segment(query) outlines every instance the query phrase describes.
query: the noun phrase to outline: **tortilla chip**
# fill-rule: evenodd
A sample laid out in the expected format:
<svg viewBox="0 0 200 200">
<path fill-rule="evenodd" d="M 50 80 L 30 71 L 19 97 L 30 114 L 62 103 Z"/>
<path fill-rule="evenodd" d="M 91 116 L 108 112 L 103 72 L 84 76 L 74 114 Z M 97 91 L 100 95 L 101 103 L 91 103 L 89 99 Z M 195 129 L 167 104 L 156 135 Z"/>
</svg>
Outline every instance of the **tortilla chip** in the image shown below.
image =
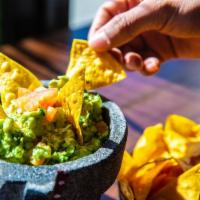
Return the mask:
<svg viewBox="0 0 200 200">
<path fill-rule="evenodd" d="M 184 170 L 191 168 L 193 164 L 191 159 L 195 159 L 200 156 L 200 147 L 199 149 L 200 143 L 200 137 L 198 134 L 199 130 L 198 128 L 198 124 L 189 119 L 186 118 L 178 115 L 170 115 L 167 119 L 165 129 L 165 135 L 164 139 L 170 153 L 180 164 Z"/>
<path fill-rule="evenodd" d="M 199 200 L 200 196 L 200 164 L 199 164 L 195 166 L 181 175 L 178 179 L 178 184 L 177 191 L 186 199 Z"/>
<path fill-rule="evenodd" d="M 82 57 L 82 54 L 85 49 L 88 48 L 88 44 L 87 41 L 84 40 L 74 39 L 72 45 L 70 53 L 70 60 L 69 65 L 67 69 L 67 72 L 71 71 L 76 65 L 77 62 L 80 57 Z"/>
<path fill-rule="evenodd" d="M 19 87 L 18 90 L 18 96 L 17 94 L 18 98 L 22 96 L 26 95 L 30 93 L 30 90 L 27 89 L 22 87 Z"/>
<path fill-rule="evenodd" d="M 118 175 L 118 180 L 123 180 L 128 178 L 127 175 L 130 170 L 134 167 L 133 159 L 131 155 L 125 150 L 123 156 L 122 163 L 119 174 Z"/>
<path fill-rule="evenodd" d="M 70 61 L 67 72 L 67 77 L 71 77 L 76 70 L 78 70 L 78 66 L 83 65 L 86 67 L 85 78 L 85 88 L 89 90 L 90 89 L 94 89 L 100 87 L 109 85 L 113 83 L 115 83 L 122 80 L 126 78 L 126 74 L 123 68 L 108 52 L 100 53 L 95 52 L 94 50 L 89 47 L 87 41 L 83 40 L 77 40 L 77 39 L 73 41 L 70 57 Z M 73 71 L 71 70 L 74 69 Z"/>
<path fill-rule="evenodd" d="M 184 198 L 176 191 L 177 179 L 175 179 L 172 181 L 158 192 L 153 196 L 149 197 L 149 200 L 172 200 L 172 196 L 174 200 L 188 200 Z"/>
<path fill-rule="evenodd" d="M 14 81 L 20 85 L 20 87 L 26 88 L 32 90 L 38 87 L 42 86 L 42 84 L 35 75 L 34 75 L 28 70 L 19 64 L 2 53 L 0 53 L 0 77 L 4 74 L 6 74 L 3 79 L 3 77 L 0 79 L 6 80 L 8 79 Z"/>
<path fill-rule="evenodd" d="M 171 199 L 180 200 L 199 200 L 200 196 L 200 164 L 198 164 L 178 177 L 177 179 L 172 181 L 157 193 L 151 198 L 149 199 L 152 200 L 173 200 Z"/>
<path fill-rule="evenodd" d="M 1 105 L 0 106 L 0 119 L 2 119 L 6 118 L 6 115 Z"/>
<path fill-rule="evenodd" d="M 137 142 L 133 152 L 134 165 L 138 167 L 139 167 L 145 164 L 145 163 L 154 161 L 154 160 L 171 158 L 170 153 L 169 155 L 168 150 L 164 140 L 164 135 L 163 128 L 162 124 L 159 124 L 146 128 L 144 132 Z"/>
<path fill-rule="evenodd" d="M 79 141 L 82 145 L 83 142 L 83 139 L 82 132 L 80 127 L 79 120 L 82 108 L 83 101 L 83 97 L 85 84 L 85 67 L 80 65 L 79 70 L 77 70 L 69 80 L 59 92 L 59 97 L 61 104 L 65 110 L 68 120 L 73 124 L 77 131 Z"/>
<path fill-rule="evenodd" d="M 18 88 L 20 87 L 25 88 L 29 90 L 32 90 L 38 87 L 42 86 L 42 84 L 30 71 L 26 69 L 22 66 L 6 56 L 4 54 L 0 53 L 0 82 L 1 82 L 0 86 L 0 90 L 2 102 L 2 105 L 6 113 L 12 109 L 8 109 L 8 108 L 10 104 L 13 99 L 17 98 L 18 94 Z"/>
<path fill-rule="evenodd" d="M 172 159 L 170 163 L 169 161 L 169 164 L 164 166 L 164 167 L 156 177 L 153 181 L 151 189 L 149 194 L 148 197 L 150 197 L 157 193 L 159 191 L 169 183 L 174 180 L 181 174 L 183 173 L 183 171 L 181 167 L 176 161 Z"/>
<path fill-rule="evenodd" d="M 178 115 L 171 115 L 166 119 L 165 130 L 165 131 L 169 131 L 168 130 L 176 132 L 180 134 L 180 135 L 187 136 L 195 136 L 195 132 L 196 133 L 194 129 L 197 125 L 197 123 L 185 117 Z"/>
<path fill-rule="evenodd" d="M 119 181 L 126 180 L 128 181 L 134 190 L 135 198 L 138 200 L 145 200 L 151 190 L 152 184 L 155 178 L 166 165 L 173 165 L 175 162 L 168 159 L 172 157 L 168 152 L 166 144 L 164 142 L 164 137 L 163 128 L 162 124 L 158 124 L 152 127 L 148 127 L 138 141 L 133 152 L 133 156 L 132 157 L 125 151 L 122 164 L 118 178 Z"/>
<path fill-rule="evenodd" d="M 176 115 L 172 115 L 167 118 L 166 125 L 164 131 L 161 124 L 150 127 L 148 127 L 138 141 L 133 152 L 133 155 L 132 159 L 126 156 L 126 163 L 122 163 L 123 168 L 120 170 L 124 169 L 121 173 L 121 175 L 130 185 L 134 192 L 135 198 L 138 200 L 154 199 L 152 200 L 173 200 L 171 199 L 180 200 L 199 200 L 200 194 L 200 163 L 200 139 L 200 125 L 184 117 Z M 199 168 L 190 173 L 192 167 L 198 163 Z"/>
<path fill-rule="evenodd" d="M 169 165 L 173 165 L 175 161 L 173 159 L 169 159 L 169 160 L 158 161 L 146 163 L 145 165 L 132 172 L 132 174 L 129 173 L 129 178 L 130 176 L 129 182 L 131 186 L 133 189 L 135 197 L 138 200 L 146 200 L 146 199 L 149 194 L 151 190 L 152 185 L 154 181 L 154 180 L 157 176 L 162 170 L 165 166 Z"/>
<path fill-rule="evenodd" d="M 200 137 L 186 137 L 176 132 L 168 130 L 168 131 L 165 132 L 165 141 L 168 147 L 168 149 L 172 157 L 176 159 L 180 164 L 184 170 L 190 169 L 192 165 L 191 160 L 193 157 L 197 157 L 200 156 Z"/>
<path fill-rule="evenodd" d="M 119 187 L 120 191 L 123 196 L 124 199 L 127 200 L 133 200 L 135 199 L 134 196 L 133 192 L 130 186 L 129 185 L 128 181 L 124 180 L 120 180 L 122 181 L 119 181 Z"/>
<path fill-rule="evenodd" d="M 192 131 L 193 131 L 195 136 L 198 137 L 200 137 L 200 124 L 197 124 L 197 125 L 193 127 Z"/>
</svg>

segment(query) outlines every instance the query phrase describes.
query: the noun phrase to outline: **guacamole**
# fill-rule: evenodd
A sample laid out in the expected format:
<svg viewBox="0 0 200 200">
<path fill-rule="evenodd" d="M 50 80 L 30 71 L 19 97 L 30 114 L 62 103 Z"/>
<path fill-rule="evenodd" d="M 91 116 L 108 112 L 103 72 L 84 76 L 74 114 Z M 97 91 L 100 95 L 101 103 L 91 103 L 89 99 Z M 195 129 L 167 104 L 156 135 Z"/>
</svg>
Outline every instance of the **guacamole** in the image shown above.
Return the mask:
<svg viewBox="0 0 200 200">
<path fill-rule="evenodd" d="M 35 165 L 35 166 L 45 164 L 49 165 L 74 160 L 92 153 L 96 151 L 101 146 L 103 141 L 108 137 L 109 132 L 107 124 L 103 121 L 102 112 L 102 98 L 97 94 L 90 93 L 85 90 L 84 94 L 82 110 L 79 120 L 82 131 L 84 141 L 82 145 L 78 143 L 76 132 L 74 127 L 68 120 L 63 109 L 59 104 L 49 108 L 40 107 L 33 111 L 19 112 L 7 117 L 0 117 L 0 158 L 7 161 L 17 163 Z M 49 88 L 56 88 L 59 90 L 68 80 L 65 76 L 61 76 L 56 79 L 52 80 L 49 85 Z M 53 112 L 53 118 L 51 117 Z"/>
</svg>

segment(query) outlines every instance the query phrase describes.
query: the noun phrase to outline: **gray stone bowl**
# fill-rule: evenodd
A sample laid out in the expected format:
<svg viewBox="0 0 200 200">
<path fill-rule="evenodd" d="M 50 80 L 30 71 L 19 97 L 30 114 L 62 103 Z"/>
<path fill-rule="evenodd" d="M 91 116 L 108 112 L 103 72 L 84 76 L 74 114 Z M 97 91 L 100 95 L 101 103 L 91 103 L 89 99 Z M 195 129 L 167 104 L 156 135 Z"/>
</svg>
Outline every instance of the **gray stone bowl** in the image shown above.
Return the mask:
<svg viewBox="0 0 200 200">
<path fill-rule="evenodd" d="M 109 138 L 104 143 L 102 147 L 92 154 L 74 161 L 70 161 L 62 164 L 38 166 L 39 167 L 10 163 L 0 160 L 0 200 L 48 200 L 52 199 L 67 200 L 99 200 L 102 193 L 104 193 L 115 180 L 121 165 L 122 158 L 127 136 L 127 126 L 125 118 L 119 107 L 114 103 L 102 97 L 104 101 L 103 106 L 103 113 L 104 119 L 109 126 L 110 132 Z"/>
</svg>

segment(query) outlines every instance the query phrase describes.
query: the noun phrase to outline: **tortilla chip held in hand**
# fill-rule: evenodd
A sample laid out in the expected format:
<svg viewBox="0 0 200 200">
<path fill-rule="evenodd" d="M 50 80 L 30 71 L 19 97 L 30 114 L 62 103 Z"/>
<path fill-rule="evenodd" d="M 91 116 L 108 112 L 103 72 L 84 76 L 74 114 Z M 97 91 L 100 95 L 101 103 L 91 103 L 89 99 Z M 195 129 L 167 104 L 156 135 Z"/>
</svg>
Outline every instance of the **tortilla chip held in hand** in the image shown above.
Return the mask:
<svg viewBox="0 0 200 200">
<path fill-rule="evenodd" d="M 67 71 L 67 76 L 70 77 L 72 76 L 80 65 L 84 65 L 86 70 L 85 73 L 85 89 L 94 89 L 100 87 L 109 85 L 113 83 L 115 83 L 122 80 L 126 78 L 126 74 L 123 68 L 108 52 L 98 53 L 89 47 L 87 42 L 88 41 L 75 39 L 73 42 L 71 51 L 70 56 L 70 62 Z"/>
</svg>

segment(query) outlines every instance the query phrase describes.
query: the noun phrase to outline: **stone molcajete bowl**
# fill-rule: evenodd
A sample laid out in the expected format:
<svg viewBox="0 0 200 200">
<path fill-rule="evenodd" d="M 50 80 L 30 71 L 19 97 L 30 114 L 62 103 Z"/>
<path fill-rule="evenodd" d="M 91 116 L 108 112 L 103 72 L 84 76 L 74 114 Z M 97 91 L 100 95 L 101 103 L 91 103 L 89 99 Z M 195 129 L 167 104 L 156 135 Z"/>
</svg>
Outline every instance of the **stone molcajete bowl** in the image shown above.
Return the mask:
<svg viewBox="0 0 200 200">
<path fill-rule="evenodd" d="M 125 118 L 119 107 L 114 103 L 109 101 L 104 98 L 103 109 L 103 115 L 105 120 L 109 126 L 110 130 L 110 135 L 101 148 L 96 151 L 95 153 L 77 160 L 55 165 L 46 165 L 37 167 L 25 165 L 9 163 L 4 161 L 0 161 L 0 200 L 49 200 L 53 199 L 68 200 L 99 200 L 102 193 L 104 193 L 114 181 L 120 168 L 127 135 L 127 127 Z"/>
</svg>

